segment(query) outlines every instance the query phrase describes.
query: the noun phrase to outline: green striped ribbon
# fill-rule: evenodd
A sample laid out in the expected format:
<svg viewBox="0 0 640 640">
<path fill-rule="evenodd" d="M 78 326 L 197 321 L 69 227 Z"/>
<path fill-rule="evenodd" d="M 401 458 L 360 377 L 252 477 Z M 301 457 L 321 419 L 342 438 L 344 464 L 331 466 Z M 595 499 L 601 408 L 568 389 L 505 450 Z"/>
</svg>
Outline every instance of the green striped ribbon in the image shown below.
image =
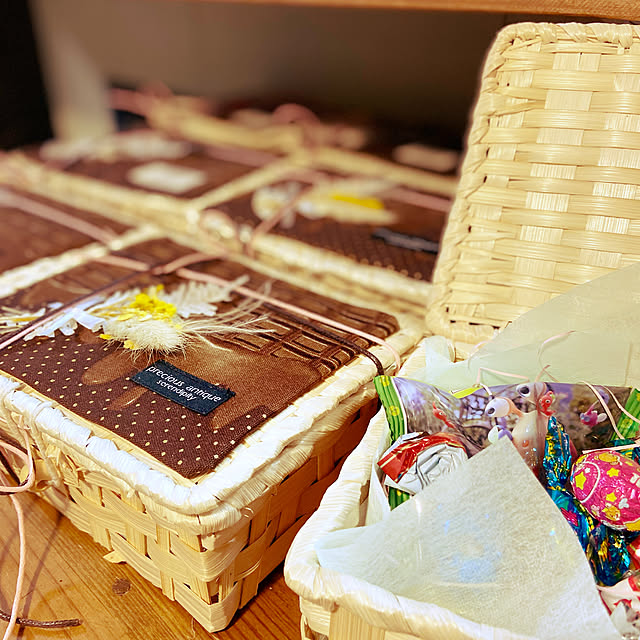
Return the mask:
<svg viewBox="0 0 640 640">
<path fill-rule="evenodd" d="M 634 440 L 638 437 L 638 433 L 640 429 L 640 425 L 636 422 L 632 420 L 626 415 L 622 413 L 617 423 L 618 430 L 623 437 L 627 439 Z M 624 408 L 629 413 L 633 416 L 640 419 L 640 390 L 633 388 L 630 393 Z"/>
<path fill-rule="evenodd" d="M 391 435 L 391 442 L 394 443 L 398 438 L 406 433 L 406 425 L 404 419 L 401 402 L 394 384 L 393 383 L 393 378 L 387 375 L 374 377 L 374 385 L 385 411 Z M 389 503 L 392 510 L 399 505 L 409 500 L 411 496 L 406 492 L 393 488 L 389 488 Z"/>
</svg>

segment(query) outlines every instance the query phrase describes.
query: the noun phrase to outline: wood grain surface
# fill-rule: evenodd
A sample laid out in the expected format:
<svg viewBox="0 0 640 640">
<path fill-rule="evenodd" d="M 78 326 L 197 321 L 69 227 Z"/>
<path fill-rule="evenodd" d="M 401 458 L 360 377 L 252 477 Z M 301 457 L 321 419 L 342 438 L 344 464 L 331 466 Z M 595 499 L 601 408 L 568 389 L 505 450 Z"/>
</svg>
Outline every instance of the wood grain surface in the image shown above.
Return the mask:
<svg viewBox="0 0 640 640">
<path fill-rule="evenodd" d="M 483 12 L 532 14 L 545 15 L 590 16 L 597 18 L 608 18 L 620 20 L 640 20 L 640 5 L 632 0 L 538 0 L 534 3 L 529 0 L 229 0 L 237 3 L 274 4 L 297 6 L 318 6 L 364 8 L 377 8 Z M 194 0 L 200 2 L 219 2 L 219 0 Z"/>
<path fill-rule="evenodd" d="M 256 598 L 236 615 L 231 626 L 224 631 L 209 634 L 177 603 L 169 601 L 161 592 L 126 565 L 110 564 L 102 558 L 106 551 L 44 501 L 30 494 L 19 496 L 25 510 L 28 544 L 26 577 L 20 613 L 24 617 L 47 620 L 54 619 L 80 618 L 84 621 L 80 627 L 56 631 L 31 628 L 22 629 L 17 637 L 27 640 L 54 640 L 58 639 L 89 640 L 147 640 L 151 638 L 191 640 L 292 640 L 300 638 L 298 597 L 285 586 L 281 566 L 262 585 Z M 0 608 L 9 611 L 13 597 L 18 561 L 17 523 L 10 500 L 0 498 Z M 4 631 L 6 623 L 0 622 L 0 636 Z"/>
</svg>

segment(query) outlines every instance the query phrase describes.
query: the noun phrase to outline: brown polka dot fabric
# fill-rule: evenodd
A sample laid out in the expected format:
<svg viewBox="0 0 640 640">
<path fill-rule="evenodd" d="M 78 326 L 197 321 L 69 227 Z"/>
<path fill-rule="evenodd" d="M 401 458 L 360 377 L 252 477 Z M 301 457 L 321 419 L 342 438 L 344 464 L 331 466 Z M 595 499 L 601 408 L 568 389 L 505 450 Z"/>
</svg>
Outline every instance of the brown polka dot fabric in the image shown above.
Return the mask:
<svg viewBox="0 0 640 640">
<path fill-rule="evenodd" d="M 0 204 L 0 214 L 5 233 L 0 234 L 0 273 L 20 266 L 27 265 L 38 259 L 56 256 L 66 251 L 82 247 L 95 242 L 94 239 L 66 225 L 59 224 L 30 213 L 28 209 Z M 42 204 L 95 225 L 106 231 L 120 234 L 131 227 L 105 218 L 96 214 L 66 206 L 34 195 L 22 193 L 14 189 L 13 193 L 24 199 Z"/>
<path fill-rule="evenodd" d="M 213 469 L 248 434 L 354 358 L 358 350 L 289 317 L 280 316 L 275 310 L 260 307 L 250 312 L 257 317 L 266 316 L 259 323 L 260 333 L 250 335 L 230 333 L 193 342 L 183 353 L 136 356 L 120 346 L 106 342 L 94 333 L 82 328 L 71 336 L 57 335 L 53 338 L 18 342 L 0 351 L 0 369 L 60 404 L 68 411 L 105 428 L 137 446 L 187 478 L 195 478 Z M 0 301 L 4 305 L 35 309 L 50 301 L 66 302 L 117 279 L 130 276 L 125 288 L 162 283 L 168 290 L 182 282 L 176 275 L 157 277 L 137 275 L 122 268 L 89 263 Z M 131 377 L 159 358 L 180 369 L 213 384 L 231 389 L 236 394 L 204 417 L 131 381 Z M 271 284 L 271 295 L 381 337 L 386 337 L 397 330 L 396 319 L 386 314 L 339 303 L 278 281 Z M 153 240 L 123 251 L 127 256 L 153 264 L 173 259 L 192 251 L 166 240 Z M 249 275 L 248 288 L 258 289 L 265 286 L 265 277 L 231 261 L 216 260 L 191 267 L 230 280 L 243 275 Z M 232 301 L 219 304 L 220 313 L 231 310 L 244 299 L 234 293 Z M 354 342 L 361 347 L 369 346 L 365 340 L 334 331 L 340 337 Z"/>
<path fill-rule="evenodd" d="M 410 249 L 392 244 L 377 235 L 379 225 L 363 223 L 348 224 L 327 218 L 312 220 L 298 214 L 292 228 L 277 227 L 269 233 L 286 237 L 351 259 L 360 264 L 376 266 L 392 270 L 414 279 L 430 281 L 435 264 L 437 253 Z M 384 227 L 395 233 L 438 243 L 448 215 L 442 211 L 437 211 L 382 195 L 381 199 L 386 209 L 395 213 L 398 221 Z M 216 209 L 222 211 L 239 224 L 255 227 L 260 221 L 253 211 L 251 203 L 253 193 L 216 205 Z M 297 180 L 275 182 L 274 185 L 293 182 L 305 187 L 309 185 Z"/>
</svg>

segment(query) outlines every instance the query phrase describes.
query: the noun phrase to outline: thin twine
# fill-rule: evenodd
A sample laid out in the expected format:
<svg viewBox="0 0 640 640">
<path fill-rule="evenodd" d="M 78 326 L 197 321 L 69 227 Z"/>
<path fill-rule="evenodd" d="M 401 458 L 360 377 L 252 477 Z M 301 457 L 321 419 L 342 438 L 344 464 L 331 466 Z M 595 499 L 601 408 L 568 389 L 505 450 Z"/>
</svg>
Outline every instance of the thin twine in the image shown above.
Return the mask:
<svg viewBox="0 0 640 640">
<path fill-rule="evenodd" d="M 114 240 L 117 236 L 117 234 L 52 207 L 11 192 L 4 188 L 0 188 L 0 204 L 24 210 L 31 214 L 84 234 L 104 244 Z"/>
<path fill-rule="evenodd" d="M 469 355 L 468 360 L 471 360 L 472 357 L 476 355 L 476 354 L 480 349 L 491 341 L 490 339 L 486 339 L 477 343 L 472 347 Z"/>
<path fill-rule="evenodd" d="M 543 367 L 538 374 L 535 379 L 534 382 L 538 382 L 541 380 L 542 376 L 546 374 L 551 380 L 555 382 L 559 382 L 560 381 L 556 378 L 551 374 L 550 374 L 548 370 L 551 366 L 552 365 L 548 364 Z"/>
<path fill-rule="evenodd" d="M 297 214 L 296 209 L 301 200 L 313 190 L 314 184 L 304 189 L 292 199 L 281 207 L 275 215 L 265 220 L 263 220 L 252 230 L 249 238 L 245 245 L 245 251 L 250 258 L 255 257 L 255 243 L 259 237 L 268 233 L 279 224 L 289 213 Z"/>
<path fill-rule="evenodd" d="M 403 187 L 394 187 L 384 192 L 387 197 L 409 204 L 413 204 L 420 207 L 427 208 L 445 213 L 448 213 L 451 207 L 451 199 L 431 194 L 407 189 Z"/>
<path fill-rule="evenodd" d="M 505 377 L 509 377 L 524 380 L 528 382 L 529 378 L 518 374 L 514 374 L 493 369 L 485 367 L 479 367 L 477 373 L 476 381 L 475 383 L 477 386 L 483 384 L 480 382 L 483 372 L 488 372 L 493 373 L 497 375 L 501 375 Z"/>
<path fill-rule="evenodd" d="M 616 421 L 614 421 L 611 411 L 601 395 L 594 386 L 585 381 L 581 381 L 582 383 L 587 385 L 592 391 L 602 406 L 611 422 L 614 430 L 619 439 L 625 439 L 618 429 Z M 628 412 L 621 404 L 613 393 L 607 386 L 599 385 L 608 392 L 621 412 L 633 421 L 640 425 L 640 419 L 639 419 Z M 634 444 L 626 445 L 620 445 L 612 447 L 604 447 L 595 449 L 585 450 L 584 453 L 603 450 L 625 450 L 640 447 L 640 441 L 636 440 Z M 633 393 L 633 388 L 630 392 Z"/>
<path fill-rule="evenodd" d="M 17 486 L 10 486 L 4 477 L 0 474 L 0 495 L 8 496 L 11 500 L 16 514 L 18 528 L 19 552 L 18 572 L 10 615 L 0 609 L 0 619 L 9 623 L 1 640 L 8 640 L 17 625 L 45 628 L 62 628 L 81 625 L 81 621 L 77 619 L 46 621 L 41 621 L 18 617 L 18 610 L 24 586 L 24 582 L 26 562 L 26 540 L 24 511 L 16 494 L 23 493 L 29 490 L 35 484 L 35 470 L 33 458 L 27 435 L 23 430 L 22 432 L 25 442 L 26 453 L 20 449 L 7 442 L 0 440 L 0 448 L 10 452 L 19 458 L 28 467 L 28 475 L 24 482 Z M 13 470 L 7 465 L 7 473 Z"/>
<path fill-rule="evenodd" d="M 550 337 L 546 339 L 539 345 L 537 353 L 537 359 L 542 373 L 550 366 L 543 366 L 542 361 L 542 353 L 545 347 L 549 344 L 557 340 L 567 337 L 576 331 L 572 330 L 568 330 L 568 331 L 557 334 Z"/>
<path fill-rule="evenodd" d="M 384 340 L 374 335 L 315 313 L 292 304 L 286 303 L 266 294 L 258 292 L 240 285 L 232 288 L 234 291 L 246 297 L 263 302 L 280 309 L 321 323 L 351 334 L 356 335 L 385 348 L 393 355 L 396 371 L 401 368 L 401 357 L 397 350 Z M 184 279 L 205 282 L 210 282 L 227 287 L 233 283 L 222 278 L 209 274 L 186 269 L 186 265 L 213 259 L 215 256 L 199 253 L 195 253 L 177 259 L 166 264 L 149 269 L 147 264 L 128 258 L 122 258 L 122 265 L 140 272 L 149 271 L 155 273 L 172 273 Z M 98 260 L 115 265 L 119 265 L 121 258 L 117 256 L 106 256 Z M 0 341 L 0 349 L 4 346 Z M 56 311 L 61 311 L 65 308 L 61 308 Z M 82 299 L 90 297 L 86 296 Z"/>
</svg>

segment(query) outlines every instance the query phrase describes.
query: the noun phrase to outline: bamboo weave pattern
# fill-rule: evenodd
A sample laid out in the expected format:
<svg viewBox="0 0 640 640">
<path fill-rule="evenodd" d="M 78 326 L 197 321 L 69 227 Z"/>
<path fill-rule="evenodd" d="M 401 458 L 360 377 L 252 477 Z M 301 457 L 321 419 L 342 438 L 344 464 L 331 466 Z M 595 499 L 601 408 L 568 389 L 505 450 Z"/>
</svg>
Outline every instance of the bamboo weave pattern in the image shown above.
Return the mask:
<svg viewBox="0 0 640 640">
<path fill-rule="evenodd" d="M 633 263 L 640 257 L 640 26 L 606 24 L 523 24 L 508 26 L 498 36 L 487 58 L 456 199 L 444 236 L 427 318 L 430 330 L 471 344 L 488 338 L 495 329 L 571 287 Z"/>
</svg>

